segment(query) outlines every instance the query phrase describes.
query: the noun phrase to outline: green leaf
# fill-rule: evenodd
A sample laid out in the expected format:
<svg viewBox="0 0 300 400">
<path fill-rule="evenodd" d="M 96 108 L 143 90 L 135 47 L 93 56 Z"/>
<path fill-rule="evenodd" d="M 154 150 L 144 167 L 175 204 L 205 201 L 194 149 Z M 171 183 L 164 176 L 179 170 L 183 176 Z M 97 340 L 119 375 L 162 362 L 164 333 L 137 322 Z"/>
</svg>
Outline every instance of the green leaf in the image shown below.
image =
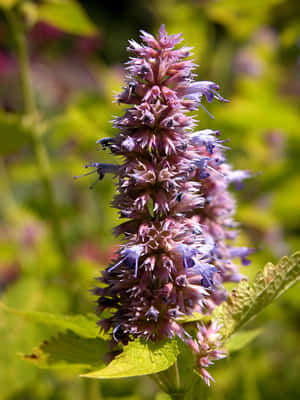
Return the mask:
<svg viewBox="0 0 300 400">
<path fill-rule="evenodd" d="M 231 336 L 226 343 L 226 349 L 230 352 L 238 351 L 239 350 L 248 344 L 258 336 L 262 331 L 262 329 L 252 329 L 254 330 L 244 331 L 238 332 Z"/>
<path fill-rule="evenodd" d="M 89 314 L 85 316 L 79 315 L 66 315 L 54 314 L 46 312 L 32 311 L 24 311 L 18 310 L 11 308 L 0 302 L 0 306 L 9 312 L 19 316 L 28 321 L 35 322 L 44 325 L 56 327 L 60 330 L 69 330 L 76 334 L 81 336 L 84 338 L 91 338 L 100 337 L 103 339 L 108 337 L 103 334 L 100 334 L 99 329 L 97 322 L 98 318 L 94 314 Z"/>
<path fill-rule="evenodd" d="M 0 111 L 0 132 L 1 130 L 0 139 L 0 154 L 5 155 L 19 150 L 23 147 L 25 143 L 29 141 L 29 136 L 28 131 L 22 122 L 20 116 L 10 114 Z"/>
<path fill-rule="evenodd" d="M 71 331 L 63 333 L 60 332 L 56 337 L 52 337 L 49 341 L 45 341 L 37 348 L 35 348 L 31 354 L 27 354 L 19 353 L 20 357 L 24 360 L 40 368 L 50 369 L 54 368 L 65 369 L 71 369 L 73 373 L 75 369 L 77 373 L 105 366 L 103 357 L 108 350 L 108 345 L 102 340 L 98 338 L 84 338 L 75 334 Z"/>
<path fill-rule="evenodd" d="M 130 343 L 124 347 L 123 352 L 114 359 L 109 365 L 104 368 L 82 375 L 83 377 L 99 379 L 106 379 L 138 376 L 152 374 L 165 370 L 172 366 L 175 362 L 178 356 L 179 352 L 176 340 L 165 340 L 158 343 L 146 342 L 139 340 Z"/>
<path fill-rule="evenodd" d="M 62 30 L 73 34 L 84 35 L 92 35 L 97 33 L 97 29 L 95 25 L 90 21 L 84 10 L 76 0 L 47 0 L 40 5 L 38 9 L 38 19 L 44 21 Z"/>
<path fill-rule="evenodd" d="M 216 308 L 213 314 L 213 318 L 217 319 L 222 326 L 221 332 L 225 340 L 235 332 L 242 327 L 251 319 L 257 315 L 260 311 L 282 295 L 290 287 L 300 280 L 300 251 L 289 257 L 283 257 L 276 266 L 270 263 L 265 266 L 264 271 L 259 271 L 256 276 L 253 284 L 251 287 L 246 280 L 241 281 L 237 288 L 233 290 L 227 301 L 220 306 Z"/>
<path fill-rule="evenodd" d="M 177 319 L 177 322 L 182 324 L 187 323 L 202 321 L 205 323 L 210 321 L 211 319 L 211 317 L 207 315 L 202 314 L 197 312 L 194 312 L 192 315 L 188 316 L 183 316 Z"/>
</svg>

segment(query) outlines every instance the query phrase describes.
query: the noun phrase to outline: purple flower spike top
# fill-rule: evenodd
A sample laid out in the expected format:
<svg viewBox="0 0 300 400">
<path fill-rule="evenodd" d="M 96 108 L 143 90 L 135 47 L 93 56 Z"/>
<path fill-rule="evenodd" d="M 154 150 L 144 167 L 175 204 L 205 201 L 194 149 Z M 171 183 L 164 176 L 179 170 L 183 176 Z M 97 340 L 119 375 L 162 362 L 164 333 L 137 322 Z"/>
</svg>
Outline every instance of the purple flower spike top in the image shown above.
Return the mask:
<svg viewBox="0 0 300 400">
<path fill-rule="evenodd" d="M 125 240 L 116 258 L 100 277 L 101 286 L 94 289 L 97 300 L 99 316 L 104 310 L 107 317 L 100 320 L 99 324 L 104 331 L 111 334 L 112 344 L 123 343 L 139 338 L 156 341 L 177 335 L 188 344 L 199 357 L 199 368 L 204 379 L 209 383 L 210 377 L 204 370 L 212 360 L 220 358 L 221 354 L 204 346 L 208 333 L 217 331 L 217 326 L 213 326 L 207 333 L 204 327 L 199 328 L 198 337 L 194 340 L 184 330 L 178 321 L 178 317 L 191 315 L 195 312 L 208 313 L 227 296 L 221 283 L 240 277 L 232 258 L 237 257 L 244 259 L 252 251 L 245 248 L 235 248 L 227 243 L 237 235 L 232 229 L 235 203 L 227 188 L 229 184 L 248 177 L 248 173 L 234 172 L 226 162 L 224 152 L 226 148 L 219 132 L 208 129 L 196 130 L 196 121 L 190 112 L 213 100 L 226 101 L 218 92 L 219 86 L 212 82 L 194 80 L 194 63 L 189 58 L 191 49 L 187 47 L 174 47 L 182 41 L 181 35 L 168 35 L 162 25 L 157 38 L 143 31 L 141 35 L 144 45 L 130 40 L 128 50 L 132 55 L 126 67 L 128 73 L 124 90 L 116 98 L 116 102 L 129 105 L 123 116 L 115 119 L 112 123 L 120 131 L 116 137 L 100 139 L 97 143 L 115 155 L 122 156 L 124 161 L 122 165 L 90 164 L 101 180 L 108 172 L 118 177 L 117 192 L 112 205 L 119 210 L 120 217 L 127 220 L 115 228 L 115 235 L 122 235 Z"/>
</svg>

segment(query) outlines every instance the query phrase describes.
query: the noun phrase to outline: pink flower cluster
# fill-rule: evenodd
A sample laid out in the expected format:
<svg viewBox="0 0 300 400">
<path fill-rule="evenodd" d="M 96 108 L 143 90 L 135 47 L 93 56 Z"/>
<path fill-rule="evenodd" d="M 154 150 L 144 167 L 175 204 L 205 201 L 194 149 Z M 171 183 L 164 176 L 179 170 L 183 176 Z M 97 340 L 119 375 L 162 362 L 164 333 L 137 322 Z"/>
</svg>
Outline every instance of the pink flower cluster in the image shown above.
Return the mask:
<svg viewBox="0 0 300 400">
<path fill-rule="evenodd" d="M 213 361 L 221 359 L 226 357 L 226 353 L 220 349 L 222 345 L 222 337 L 218 332 L 221 327 L 214 321 L 208 328 L 203 324 L 201 325 L 197 324 L 197 329 L 196 338 L 194 339 L 191 338 L 186 340 L 193 352 L 196 356 L 196 363 L 195 367 L 198 373 L 204 380 L 207 385 L 210 386 L 210 381 L 215 381 L 206 369 L 206 368 L 215 363 Z"/>
</svg>

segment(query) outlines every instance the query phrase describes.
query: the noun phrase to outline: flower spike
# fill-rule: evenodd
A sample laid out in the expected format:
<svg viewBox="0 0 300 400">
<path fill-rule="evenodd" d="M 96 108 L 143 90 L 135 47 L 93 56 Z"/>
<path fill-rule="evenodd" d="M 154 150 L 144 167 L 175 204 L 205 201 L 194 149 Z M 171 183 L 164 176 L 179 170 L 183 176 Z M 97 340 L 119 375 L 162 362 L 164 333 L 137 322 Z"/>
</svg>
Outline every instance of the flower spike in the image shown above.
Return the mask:
<svg viewBox="0 0 300 400">
<path fill-rule="evenodd" d="M 220 341 L 219 326 L 215 323 L 208 327 L 200 324 L 194 338 L 178 322 L 179 317 L 191 315 L 195 312 L 209 314 L 214 307 L 227 297 L 222 283 L 242 278 L 232 258 L 240 257 L 244 265 L 249 263 L 246 257 L 254 251 L 244 247 L 233 247 L 229 242 L 235 238 L 233 215 L 235 211 L 235 202 L 228 189 L 231 182 L 238 184 L 251 175 L 246 171 L 233 171 L 226 161 L 224 141 L 220 139 L 220 132 L 209 129 L 196 130 L 196 120 L 189 113 L 201 107 L 209 113 L 203 105 L 204 100 L 209 104 L 214 100 L 227 102 L 219 93 L 219 86 L 212 81 L 196 81 L 194 72 L 196 65 L 189 58 L 192 48 L 176 47 L 182 40 L 181 35 L 168 35 L 163 24 L 157 37 L 141 30 L 142 45 L 130 39 L 128 50 L 132 55 L 126 66 L 128 75 L 122 92 L 116 96 L 116 102 L 129 104 L 123 115 L 114 119 L 113 124 L 120 132 L 114 137 L 100 139 L 97 143 L 115 155 L 122 156 L 123 165 L 92 163 L 86 166 L 95 168 L 85 176 L 96 172 L 100 181 L 107 172 L 118 177 L 116 196 L 112 203 L 119 211 L 120 218 L 127 219 L 113 230 L 118 235 L 122 235 L 125 240 L 114 263 L 101 273 L 101 285 L 93 290 L 97 297 L 99 315 L 104 311 L 106 316 L 99 321 L 101 328 L 110 334 L 113 346 L 120 342 L 124 344 L 137 338 L 154 341 L 178 336 L 189 345 L 196 356 L 196 368 L 208 386 L 213 379 L 206 369 L 213 361 L 224 357 L 225 353 L 219 350 Z"/>
</svg>

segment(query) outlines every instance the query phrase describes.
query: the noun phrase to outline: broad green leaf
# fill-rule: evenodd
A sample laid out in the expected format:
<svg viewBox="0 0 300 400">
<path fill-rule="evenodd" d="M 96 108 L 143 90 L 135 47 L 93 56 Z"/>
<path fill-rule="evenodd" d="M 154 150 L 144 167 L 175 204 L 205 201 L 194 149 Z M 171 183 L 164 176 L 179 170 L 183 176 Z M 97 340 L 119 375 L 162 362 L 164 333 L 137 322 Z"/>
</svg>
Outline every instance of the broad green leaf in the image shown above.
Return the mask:
<svg viewBox="0 0 300 400">
<path fill-rule="evenodd" d="M 225 340 L 235 332 L 242 327 L 251 319 L 257 315 L 260 311 L 282 295 L 290 287 L 300 280 L 300 252 L 298 252 L 289 257 L 283 257 L 276 266 L 270 263 L 265 266 L 264 270 L 258 272 L 252 286 L 245 280 L 241 281 L 237 288 L 233 290 L 227 301 L 214 310 L 213 317 L 217 319 L 222 326 L 221 331 Z"/>
<path fill-rule="evenodd" d="M 144 342 L 140 340 L 137 340 L 124 347 L 123 352 L 114 359 L 109 365 L 104 368 L 82 375 L 83 377 L 99 379 L 103 379 L 131 377 L 152 374 L 165 370 L 172 366 L 175 362 L 179 353 L 179 352 L 176 340 L 165 340 L 157 343 L 149 342 Z"/>
<path fill-rule="evenodd" d="M 5 399 L 12 398 L 15 393 L 19 392 L 32 385 L 36 382 L 36 379 L 40 379 L 41 371 L 30 365 L 26 366 L 22 360 L 17 356 L 16 352 L 28 352 L 36 343 L 40 343 L 47 333 L 48 329 L 40 325 L 28 323 L 22 319 L 11 313 L 7 313 L 4 309 L 0 308 L 0 336 L 1 340 L 0 353 L 0 382 L 1 392 L 0 399 Z M 33 310 L 40 308 L 46 309 L 50 311 L 64 312 L 67 305 L 66 292 L 49 284 L 45 285 L 41 281 L 25 277 L 20 279 L 17 283 L 7 289 L 3 295 L 3 300 L 12 307 Z"/>
<path fill-rule="evenodd" d="M 28 131 L 22 123 L 22 121 L 20 117 L 16 115 L 10 114 L 0 111 L 0 154 L 4 155 L 20 150 L 29 139 Z"/>
<path fill-rule="evenodd" d="M 76 370 L 77 373 L 81 372 L 85 372 L 92 369 L 99 368 L 104 366 L 104 356 L 108 351 L 108 345 L 102 340 L 98 338 L 87 338 L 76 335 L 71 330 L 63 333 L 59 332 L 57 336 L 45 341 L 37 348 L 33 349 L 32 354 L 27 354 L 19 353 L 20 357 L 24 360 L 40 368 L 50 369 L 54 368 L 67 369 Z"/>
<path fill-rule="evenodd" d="M 97 29 L 95 25 L 90 21 L 84 10 L 79 3 L 75 0 L 47 0 L 40 5 L 38 9 L 38 19 L 44 21 L 62 30 L 73 34 L 86 35 L 92 35 L 97 33 Z"/>
<path fill-rule="evenodd" d="M 106 335 L 100 334 L 99 329 L 97 322 L 98 318 L 94 314 L 89 314 L 85 316 L 79 315 L 66 315 L 54 314 L 45 312 L 33 311 L 24 311 L 18 310 L 11 308 L 0 302 L 0 307 L 1 307 L 10 312 L 21 317 L 26 320 L 48 326 L 52 326 L 61 330 L 69 330 L 85 338 L 92 338 L 101 337 L 103 340 Z"/>
<path fill-rule="evenodd" d="M 239 350 L 245 346 L 257 337 L 262 331 L 262 329 L 252 329 L 254 330 L 244 331 L 238 332 L 231 336 L 226 343 L 226 349 L 230 352 L 238 351 Z"/>
</svg>

